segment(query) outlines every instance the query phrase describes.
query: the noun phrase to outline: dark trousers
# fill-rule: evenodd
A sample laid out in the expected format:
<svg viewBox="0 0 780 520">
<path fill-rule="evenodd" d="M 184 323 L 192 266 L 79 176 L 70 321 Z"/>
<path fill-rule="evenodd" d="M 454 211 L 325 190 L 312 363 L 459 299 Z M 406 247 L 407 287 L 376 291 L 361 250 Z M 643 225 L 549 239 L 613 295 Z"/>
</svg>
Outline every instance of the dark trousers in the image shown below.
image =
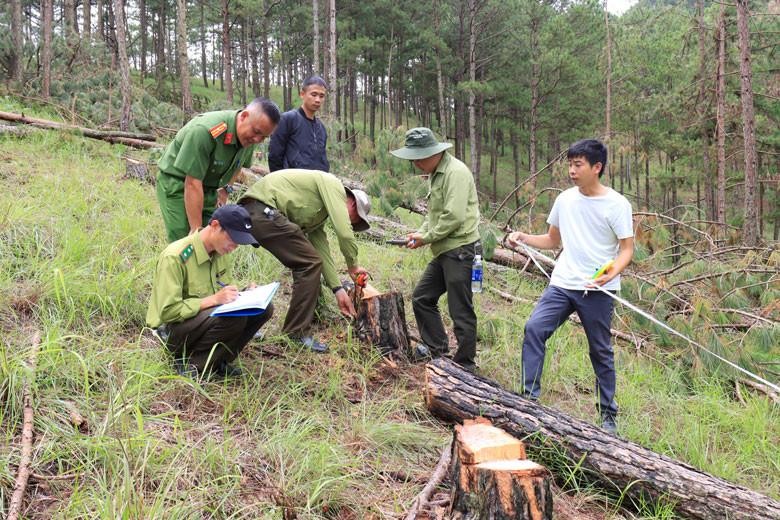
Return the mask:
<svg viewBox="0 0 780 520">
<path fill-rule="evenodd" d="M 537 399 L 541 390 L 541 381 L 546 349 L 546 341 L 554 332 L 575 310 L 582 322 L 589 345 L 589 354 L 596 378 L 596 386 L 599 410 L 602 416 L 616 416 L 618 409 L 615 399 L 616 379 L 610 329 L 614 303 L 611 297 L 597 290 L 584 291 L 563 289 L 553 286 L 548 286 L 533 311 L 525 326 L 525 333 L 522 350 L 524 392 Z"/>
<path fill-rule="evenodd" d="M 413 292 L 412 304 L 417 324 L 422 340 L 430 349 L 435 358 L 448 352 L 448 340 L 438 307 L 438 302 L 443 293 L 447 293 L 449 313 L 454 325 L 454 332 L 459 345 L 453 361 L 471 369 L 475 366 L 476 346 L 476 332 L 477 320 L 472 301 L 471 282 L 471 271 L 473 259 L 475 255 L 475 244 L 469 244 L 441 254 L 430 262 Z"/>
<path fill-rule="evenodd" d="M 179 323 L 168 323 L 169 334 L 166 344 L 176 359 L 182 359 L 191 364 L 195 365 L 201 372 L 234 360 L 254 335 L 273 315 L 273 305 L 269 305 L 265 312 L 259 315 L 242 317 L 210 317 L 211 309 L 206 309 L 201 311 L 194 317 Z"/>
<path fill-rule="evenodd" d="M 246 197 L 238 202 L 249 212 L 252 223 L 252 234 L 256 240 L 285 266 L 291 269 L 293 277 L 292 295 L 282 331 L 286 334 L 295 337 L 306 336 L 313 320 L 320 289 L 320 281 L 322 269 L 322 261 L 319 254 L 298 225 L 289 221 L 284 215 L 263 203 Z M 266 207 L 274 212 L 270 216 L 265 213 Z"/>
</svg>

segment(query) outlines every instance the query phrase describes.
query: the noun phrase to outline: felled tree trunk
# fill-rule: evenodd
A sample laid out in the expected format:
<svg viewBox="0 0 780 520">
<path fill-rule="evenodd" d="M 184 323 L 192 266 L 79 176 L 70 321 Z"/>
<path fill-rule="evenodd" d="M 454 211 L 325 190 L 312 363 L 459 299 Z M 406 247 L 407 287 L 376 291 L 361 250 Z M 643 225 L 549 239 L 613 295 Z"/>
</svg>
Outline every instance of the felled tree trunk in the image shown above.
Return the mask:
<svg viewBox="0 0 780 520">
<path fill-rule="evenodd" d="M 22 123 L 40 128 L 76 132 L 90 138 L 103 140 L 115 144 L 122 144 L 140 149 L 161 148 L 162 145 L 154 143 L 155 136 L 151 134 L 144 134 L 120 131 L 105 131 L 76 126 L 58 122 L 25 116 L 24 114 L 19 114 L 0 111 L 0 119 L 3 120 Z"/>
<path fill-rule="evenodd" d="M 439 358 L 426 365 L 425 399 L 426 407 L 436 416 L 449 421 L 461 421 L 481 416 L 488 418 L 497 426 L 518 438 L 529 438 L 529 442 L 540 444 L 553 443 L 572 460 L 577 462 L 586 473 L 594 475 L 609 491 L 620 493 L 637 503 L 653 503 L 660 500 L 673 506 L 675 513 L 684 518 L 699 519 L 729 518 L 733 520 L 767 520 L 780 518 L 780 503 L 758 493 L 715 477 L 686 464 L 653 452 L 634 443 L 609 434 L 599 428 L 555 410 L 535 403 L 503 389 L 493 382 L 464 371 L 450 360 Z"/>
<path fill-rule="evenodd" d="M 489 421 L 480 418 L 474 421 L 467 420 L 455 427 L 450 518 L 454 519 L 517 520 L 551 520 L 553 507 L 552 496 L 550 489 L 550 473 L 543 467 L 525 458 L 525 450 L 522 442 L 503 431 L 491 425 Z"/>
<path fill-rule="evenodd" d="M 357 319 L 356 324 L 357 333 L 360 339 L 377 347 L 384 356 L 394 353 L 406 353 L 409 349 L 409 334 L 406 322 L 403 297 L 399 292 L 380 293 L 369 285 L 359 293 L 356 302 Z"/>
</svg>

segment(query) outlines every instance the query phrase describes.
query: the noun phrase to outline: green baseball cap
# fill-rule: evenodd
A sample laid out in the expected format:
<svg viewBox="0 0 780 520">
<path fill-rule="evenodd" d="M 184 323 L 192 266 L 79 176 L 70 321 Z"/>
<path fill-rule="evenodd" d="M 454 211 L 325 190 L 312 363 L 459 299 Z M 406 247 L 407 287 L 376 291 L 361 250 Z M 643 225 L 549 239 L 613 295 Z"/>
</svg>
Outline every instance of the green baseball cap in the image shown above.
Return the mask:
<svg viewBox="0 0 780 520">
<path fill-rule="evenodd" d="M 409 129 L 405 135 L 405 147 L 389 152 L 394 156 L 403 159 L 412 160 L 426 159 L 453 146 L 449 143 L 439 143 L 433 133 L 429 128 L 421 127 Z"/>
</svg>

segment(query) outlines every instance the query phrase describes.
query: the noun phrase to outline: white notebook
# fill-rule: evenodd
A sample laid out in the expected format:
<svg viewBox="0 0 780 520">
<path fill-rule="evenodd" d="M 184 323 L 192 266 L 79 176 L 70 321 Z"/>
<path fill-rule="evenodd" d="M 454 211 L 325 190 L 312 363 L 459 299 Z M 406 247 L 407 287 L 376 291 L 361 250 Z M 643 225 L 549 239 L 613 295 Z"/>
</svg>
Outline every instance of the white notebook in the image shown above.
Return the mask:
<svg viewBox="0 0 780 520">
<path fill-rule="evenodd" d="M 255 315 L 263 313 L 270 303 L 279 287 L 279 282 L 272 283 L 244 291 L 239 292 L 238 297 L 234 301 L 215 307 L 210 316 L 244 316 Z"/>
</svg>

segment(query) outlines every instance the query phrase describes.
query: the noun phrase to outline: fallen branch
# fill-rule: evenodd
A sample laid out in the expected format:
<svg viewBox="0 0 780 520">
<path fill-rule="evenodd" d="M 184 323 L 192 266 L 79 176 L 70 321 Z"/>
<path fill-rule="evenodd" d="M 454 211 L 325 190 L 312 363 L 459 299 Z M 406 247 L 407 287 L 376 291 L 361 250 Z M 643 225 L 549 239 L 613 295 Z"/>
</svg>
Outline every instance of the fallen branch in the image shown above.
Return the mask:
<svg viewBox="0 0 780 520">
<path fill-rule="evenodd" d="M 743 384 L 768 396 L 776 405 L 780 405 L 780 394 L 779 394 L 765 385 L 760 383 L 745 379 L 739 379 L 738 383 Z"/>
<path fill-rule="evenodd" d="M 25 380 L 23 387 L 23 413 L 22 448 L 20 461 L 14 486 L 14 490 L 9 505 L 7 520 L 17 520 L 19 517 L 29 477 L 31 473 L 30 466 L 32 455 L 33 433 L 33 399 L 32 394 L 34 383 L 38 352 L 40 345 L 40 333 L 36 331 L 32 337 L 32 347 L 28 362 L 28 376 Z"/>
<path fill-rule="evenodd" d="M 133 147 L 145 149 L 156 148 L 160 148 L 163 146 L 152 142 L 157 138 L 151 134 L 144 134 L 116 131 L 103 131 L 47 120 L 29 117 L 22 114 L 18 114 L 0 111 L 0 119 L 27 124 L 39 128 L 49 129 L 63 131 L 71 131 L 76 132 L 86 137 L 102 140 L 115 144 L 122 144 Z"/>
<path fill-rule="evenodd" d="M 405 519 L 406 520 L 415 520 L 420 511 L 427 505 L 432 495 L 434 490 L 444 478 L 449 468 L 452 452 L 452 445 L 450 442 L 442 451 L 438 462 L 430 479 L 418 496 L 415 499 Z"/>
</svg>

